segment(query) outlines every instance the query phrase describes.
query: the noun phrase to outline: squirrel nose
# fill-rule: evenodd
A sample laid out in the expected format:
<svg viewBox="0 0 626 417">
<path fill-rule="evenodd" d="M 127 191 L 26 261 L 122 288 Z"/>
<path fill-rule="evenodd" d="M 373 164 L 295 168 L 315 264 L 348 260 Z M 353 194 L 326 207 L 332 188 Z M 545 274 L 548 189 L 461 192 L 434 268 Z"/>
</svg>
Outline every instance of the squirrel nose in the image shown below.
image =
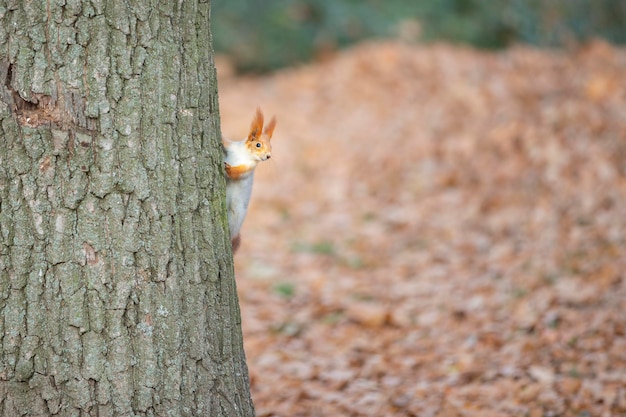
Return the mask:
<svg viewBox="0 0 626 417">
<path fill-rule="evenodd" d="M 271 156 L 269 153 L 267 156 L 267 159 L 270 159 L 271 157 Z"/>
</svg>

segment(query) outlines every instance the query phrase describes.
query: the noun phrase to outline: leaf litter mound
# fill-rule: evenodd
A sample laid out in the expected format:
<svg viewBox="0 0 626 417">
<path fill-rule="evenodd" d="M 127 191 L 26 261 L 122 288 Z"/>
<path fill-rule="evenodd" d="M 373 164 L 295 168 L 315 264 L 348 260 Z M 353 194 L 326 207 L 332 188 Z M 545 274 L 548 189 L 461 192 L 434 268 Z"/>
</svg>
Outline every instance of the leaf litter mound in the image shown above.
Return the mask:
<svg viewBox="0 0 626 417">
<path fill-rule="evenodd" d="M 259 166 L 240 251 L 236 254 L 236 273 L 253 397 L 259 416 L 626 416 L 626 50 L 597 41 L 571 52 L 547 51 L 519 46 L 496 54 L 445 45 L 415 46 L 392 42 L 363 44 L 321 62 L 257 78 L 236 77 L 218 65 L 223 133 L 229 137 L 244 137 L 256 105 L 278 117 L 272 160 Z"/>
</svg>

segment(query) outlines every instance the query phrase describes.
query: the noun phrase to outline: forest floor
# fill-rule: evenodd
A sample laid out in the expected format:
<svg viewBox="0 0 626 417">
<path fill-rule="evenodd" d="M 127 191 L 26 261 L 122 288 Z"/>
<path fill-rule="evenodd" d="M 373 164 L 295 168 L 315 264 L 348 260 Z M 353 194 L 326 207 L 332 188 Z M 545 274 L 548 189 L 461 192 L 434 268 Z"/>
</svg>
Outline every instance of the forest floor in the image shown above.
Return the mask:
<svg viewBox="0 0 626 417">
<path fill-rule="evenodd" d="M 242 231 L 243 243 L 235 258 L 246 350 L 257 416 L 384 416 L 455 417 L 626 416 L 626 50 L 597 41 L 569 52 L 539 50 L 521 46 L 495 53 L 445 45 L 418 46 L 389 42 L 366 43 L 319 62 L 254 78 L 233 76 L 221 60 L 218 64 L 222 129 L 226 137 L 244 138 L 256 106 L 278 118 L 272 159 L 258 167 L 251 206 Z"/>
</svg>

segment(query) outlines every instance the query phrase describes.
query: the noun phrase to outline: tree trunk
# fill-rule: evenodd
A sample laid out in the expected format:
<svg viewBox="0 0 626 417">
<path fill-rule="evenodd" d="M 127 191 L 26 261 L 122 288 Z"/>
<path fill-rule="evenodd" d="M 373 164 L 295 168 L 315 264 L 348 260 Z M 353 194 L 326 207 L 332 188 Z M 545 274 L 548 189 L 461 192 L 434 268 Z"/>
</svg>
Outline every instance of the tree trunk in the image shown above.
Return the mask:
<svg viewBox="0 0 626 417">
<path fill-rule="evenodd" d="M 253 416 L 227 225 L 216 82 L 210 33 L 209 1 L 101 0 L 83 1 L 5 0 L 0 3 L 0 309 L 0 416 Z"/>
</svg>

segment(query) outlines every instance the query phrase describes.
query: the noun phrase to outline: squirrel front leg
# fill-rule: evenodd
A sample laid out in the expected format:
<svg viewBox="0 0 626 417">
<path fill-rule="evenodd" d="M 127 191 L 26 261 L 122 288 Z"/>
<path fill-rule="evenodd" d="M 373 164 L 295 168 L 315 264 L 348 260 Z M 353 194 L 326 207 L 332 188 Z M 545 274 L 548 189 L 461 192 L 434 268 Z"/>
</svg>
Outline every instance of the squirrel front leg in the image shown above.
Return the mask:
<svg viewBox="0 0 626 417">
<path fill-rule="evenodd" d="M 252 172 L 254 168 L 246 165 L 242 165 L 232 166 L 225 161 L 225 170 L 228 177 L 232 180 L 236 180 L 240 179 L 243 175 L 248 174 Z"/>
</svg>

